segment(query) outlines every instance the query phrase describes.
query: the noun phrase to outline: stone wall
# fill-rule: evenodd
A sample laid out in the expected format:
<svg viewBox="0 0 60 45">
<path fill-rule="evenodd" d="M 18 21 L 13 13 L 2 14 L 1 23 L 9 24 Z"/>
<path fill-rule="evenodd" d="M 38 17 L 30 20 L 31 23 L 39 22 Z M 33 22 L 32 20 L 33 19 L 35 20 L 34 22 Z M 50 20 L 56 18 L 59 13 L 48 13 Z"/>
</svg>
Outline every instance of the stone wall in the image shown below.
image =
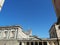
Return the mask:
<svg viewBox="0 0 60 45">
<path fill-rule="evenodd" d="M 6 40 L 8 41 L 1 40 L 0 43 L 0 45 L 19 45 L 19 42 L 14 40 L 8 40 L 10 41 Z"/>
</svg>

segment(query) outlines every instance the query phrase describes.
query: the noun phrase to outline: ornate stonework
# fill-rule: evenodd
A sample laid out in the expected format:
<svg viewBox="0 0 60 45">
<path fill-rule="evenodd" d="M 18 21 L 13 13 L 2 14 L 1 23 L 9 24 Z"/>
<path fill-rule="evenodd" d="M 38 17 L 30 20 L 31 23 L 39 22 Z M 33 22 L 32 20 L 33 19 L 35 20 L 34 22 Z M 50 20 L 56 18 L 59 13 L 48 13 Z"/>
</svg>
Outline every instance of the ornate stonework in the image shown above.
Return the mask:
<svg viewBox="0 0 60 45">
<path fill-rule="evenodd" d="M 57 45 L 57 37 L 55 36 L 56 35 L 56 33 L 58 34 L 58 37 L 60 37 L 60 35 L 58 34 L 58 31 L 60 33 L 58 29 L 58 26 L 54 24 L 51 28 L 49 32 L 50 32 L 50 35 L 51 37 L 50 38 L 39 38 L 40 37 L 34 36 L 31 34 L 32 32 L 31 31 L 29 32 L 28 30 L 27 32 L 23 31 L 22 27 L 21 26 L 4 26 L 2 27 L 0 26 L 0 45 Z M 55 32 L 54 30 L 57 30 L 57 32 Z M 60 42 L 60 38 L 58 38 Z M 31 35 L 30 34 L 31 34 Z M 51 35 L 52 35 L 52 36 Z M 2 43 L 3 42 L 3 43 Z"/>
</svg>

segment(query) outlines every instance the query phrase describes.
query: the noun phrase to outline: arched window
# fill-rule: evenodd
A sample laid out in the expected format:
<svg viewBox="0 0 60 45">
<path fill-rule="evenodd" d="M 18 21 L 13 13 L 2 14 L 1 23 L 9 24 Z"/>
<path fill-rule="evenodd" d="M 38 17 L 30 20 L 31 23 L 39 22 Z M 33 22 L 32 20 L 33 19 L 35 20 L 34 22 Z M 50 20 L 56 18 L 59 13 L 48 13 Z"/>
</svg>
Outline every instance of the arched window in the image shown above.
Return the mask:
<svg viewBox="0 0 60 45">
<path fill-rule="evenodd" d="M 14 38 L 15 36 L 15 31 L 11 31 L 10 34 L 10 38 Z"/>
<path fill-rule="evenodd" d="M 5 31 L 4 34 L 4 38 L 7 38 L 8 32 L 9 31 Z"/>
</svg>

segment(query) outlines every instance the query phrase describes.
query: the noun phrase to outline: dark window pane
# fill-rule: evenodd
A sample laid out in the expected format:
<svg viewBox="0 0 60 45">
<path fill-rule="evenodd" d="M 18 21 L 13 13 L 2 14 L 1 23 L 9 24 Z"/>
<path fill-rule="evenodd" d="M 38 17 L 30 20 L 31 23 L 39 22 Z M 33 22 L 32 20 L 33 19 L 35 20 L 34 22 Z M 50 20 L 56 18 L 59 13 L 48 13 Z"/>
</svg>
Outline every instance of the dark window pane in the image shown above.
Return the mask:
<svg viewBox="0 0 60 45">
<path fill-rule="evenodd" d="M 42 45 L 42 42 L 39 42 L 39 45 Z"/>
<path fill-rule="evenodd" d="M 27 42 L 27 45 L 29 45 L 29 42 Z"/>
<path fill-rule="evenodd" d="M 21 41 L 19 45 L 22 45 Z"/>
<path fill-rule="evenodd" d="M 60 25 L 58 28 L 60 29 Z"/>
<path fill-rule="evenodd" d="M 33 45 L 33 42 L 31 42 L 31 45 Z"/>
<path fill-rule="evenodd" d="M 47 42 L 43 42 L 44 45 L 47 45 Z"/>
<path fill-rule="evenodd" d="M 35 45 L 38 45 L 38 42 L 35 42 Z"/>
</svg>

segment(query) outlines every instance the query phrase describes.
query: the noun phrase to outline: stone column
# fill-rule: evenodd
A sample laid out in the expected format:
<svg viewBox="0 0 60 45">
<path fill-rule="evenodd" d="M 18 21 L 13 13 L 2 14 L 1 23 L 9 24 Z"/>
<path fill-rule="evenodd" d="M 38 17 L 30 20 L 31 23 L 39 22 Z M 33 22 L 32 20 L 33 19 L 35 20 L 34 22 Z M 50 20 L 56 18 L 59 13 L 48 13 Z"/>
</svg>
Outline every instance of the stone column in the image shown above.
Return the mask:
<svg viewBox="0 0 60 45">
<path fill-rule="evenodd" d="M 51 45 L 50 44 L 47 40 L 47 45 Z"/>
<path fill-rule="evenodd" d="M 29 42 L 29 45 L 31 45 L 31 42 Z"/>
<path fill-rule="evenodd" d="M 17 37 L 17 29 L 14 30 L 16 30 L 15 33 L 15 40 Z"/>
<path fill-rule="evenodd" d="M 8 30 L 8 39 L 10 39 L 10 31 L 12 30 Z"/>
<path fill-rule="evenodd" d="M 3 31 L 1 31 L 1 40 L 3 37 L 2 34 L 3 36 Z"/>
<path fill-rule="evenodd" d="M 35 42 L 33 42 L 33 45 L 35 45 Z"/>
<path fill-rule="evenodd" d="M 52 45 L 55 45 L 53 41 L 52 40 Z"/>
<path fill-rule="evenodd" d="M 24 45 L 27 45 L 27 42 L 24 42 Z"/>
<path fill-rule="evenodd" d="M 39 45 L 39 41 L 38 40 L 38 45 Z"/>
<path fill-rule="evenodd" d="M 43 45 L 43 41 L 42 40 L 42 45 Z"/>
<path fill-rule="evenodd" d="M 59 45 L 60 45 L 60 39 L 59 41 Z"/>
<path fill-rule="evenodd" d="M 22 44 L 23 45 L 25 45 L 23 41 Z"/>
</svg>

